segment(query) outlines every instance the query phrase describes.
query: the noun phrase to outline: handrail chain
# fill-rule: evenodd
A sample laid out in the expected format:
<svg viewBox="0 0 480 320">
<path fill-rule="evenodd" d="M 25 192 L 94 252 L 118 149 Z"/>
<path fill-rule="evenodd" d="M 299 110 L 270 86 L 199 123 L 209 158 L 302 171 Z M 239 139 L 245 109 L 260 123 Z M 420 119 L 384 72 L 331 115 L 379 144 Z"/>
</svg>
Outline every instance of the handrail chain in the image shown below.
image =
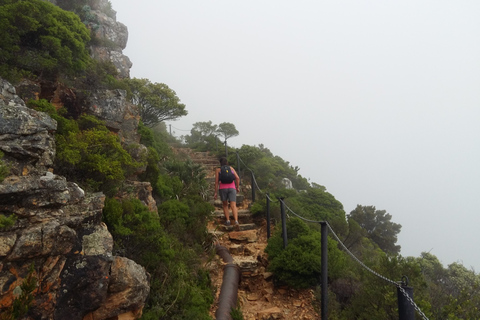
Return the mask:
<svg viewBox="0 0 480 320">
<path fill-rule="evenodd" d="M 282 199 L 278 200 L 283 203 L 288 210 L 290 212 L 297 217 L 307 222 L 314 223 L 325 223 L 330 231 L 334 236 L 337 241 L 348 254 L 358 263 L 365 269 L 379 278 L 397 287 L 400 291 L 406 298 L 424 320 L 429 320 L 428 318 L 421 310 L 407 293 L 403 287 L 399 283 L 392 280 L 380 274 L 367 266 L 354 255 L 345 245 L 340 239 L 328 222 L 329 221 L 318 221 L 307 219 L 299 215 L 289 208 Z M 256 181 L 254 173 L 243 161 L 240 156 L 239 159 L 244 165 L 252 174 L 253 181 L 252 182 L 261 193 L 264 193 L 259 187 Z M 267 193 L 267 198 L 272 201 L 268 194 Z"/>
</svg>

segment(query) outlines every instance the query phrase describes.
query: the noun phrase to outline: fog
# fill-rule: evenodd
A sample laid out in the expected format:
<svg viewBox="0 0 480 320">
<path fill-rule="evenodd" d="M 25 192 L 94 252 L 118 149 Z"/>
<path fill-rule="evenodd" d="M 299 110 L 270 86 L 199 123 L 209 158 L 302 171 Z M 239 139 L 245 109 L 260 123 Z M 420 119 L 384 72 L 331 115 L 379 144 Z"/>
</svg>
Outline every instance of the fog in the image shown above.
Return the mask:
<svg viewBox="0 0 480 320">
<path fill-rule="evenodd" d="M 436 255 L 445 266 L 453 262 L 461 262 L 465 267 L 480 270 L 480 253 L 477 236 L 480 223 L 480 19 L 480 1 L 474 1 L 273 1 L 195 1 L 111 0 L 117 19 L 129 28 L 129 41 L 124 52 L 132 61 L 131 77 L 147 78 L 152 82 L 164 83 L 174 90 L 186 107 L 188 115 L 174 122 L 168 122 L 176 136 L 187 135 L 195 122 L 211 121 L 215 124 L 232 122 L 240 134 L 228 141 L 234 147 L 262 144 L 300 170 L 301 175 L 323 186 L 343 204 L 347 214 L 358 205 L 372 205 L 391 214 L 393 221 L 403 226 L 398 240 L 403 256 L 419 256 L 423 250 Z"/>
</svg>

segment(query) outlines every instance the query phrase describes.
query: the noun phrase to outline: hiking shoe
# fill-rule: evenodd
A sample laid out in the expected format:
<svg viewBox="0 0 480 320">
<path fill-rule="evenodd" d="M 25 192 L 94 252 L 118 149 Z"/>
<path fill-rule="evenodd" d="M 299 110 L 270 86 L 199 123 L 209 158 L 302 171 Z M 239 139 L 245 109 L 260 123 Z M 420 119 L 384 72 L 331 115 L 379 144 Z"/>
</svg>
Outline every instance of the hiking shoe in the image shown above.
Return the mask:
<svg viewBox="0 0 480 320">
<path fill-rule="evenodd" d="M 228 219 L 225 223 L 226 226 L 230 226 L 231 225 L 231 221 L 229 220 Z"/>
<path fill-rule="evenodd" d="M 239 224 L 239 222 L 237 221 L 235 221 L 235 225 L 238 226 Z"/>
<path fill-rule="evenodd" d="M 239 222 L 237 221 L 235 221 L 235 230 L 238 231 L 239 231 Z"/>
</svg>

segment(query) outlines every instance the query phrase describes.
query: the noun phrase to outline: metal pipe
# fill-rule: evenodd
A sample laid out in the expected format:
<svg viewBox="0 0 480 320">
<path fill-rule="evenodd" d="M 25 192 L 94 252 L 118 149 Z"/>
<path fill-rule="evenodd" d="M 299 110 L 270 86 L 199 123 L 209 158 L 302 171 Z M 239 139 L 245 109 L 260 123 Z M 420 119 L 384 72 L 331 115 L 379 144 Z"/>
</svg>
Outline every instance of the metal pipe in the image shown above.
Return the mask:
<svg viewBox="0 0 480 320">
<path fill-rule="evenodd" d="M 235 308 L 237 304 L 238 294 L 238 287 L 240 280 L 240 270 L 238 266 L 234 263 L 232 257 L 226 248 L 218 244 L 216 246 L 216 252 L 226 263 L 224 270 L 221 288 L 218 303 L 218 308 L 215 314 L 216 320 L 233 320 L 230 314 L 231 310 Z"/>
</svg>

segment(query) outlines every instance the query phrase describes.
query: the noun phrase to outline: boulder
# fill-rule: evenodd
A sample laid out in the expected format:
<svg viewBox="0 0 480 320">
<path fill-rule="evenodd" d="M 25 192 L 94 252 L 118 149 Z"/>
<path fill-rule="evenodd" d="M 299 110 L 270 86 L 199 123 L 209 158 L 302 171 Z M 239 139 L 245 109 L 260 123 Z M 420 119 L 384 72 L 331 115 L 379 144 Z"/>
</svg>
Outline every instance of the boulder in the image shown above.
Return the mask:
<svg viewBox="0 0 480 320">
<path fill-rule="evenodd" d="M 148 296 L 149 292 L 149 278 L 146 273 L 144 268 L 132 261 L 122 257 L 115 257 L 111 266 L 111 270 L 108 287 L 108 297 L 101 307 L 85 317 L 84 320 L 93 319 L 109 319 L 119 315 L 118 311 L 121 311 L 121 314 L 129 314 L 132 319 L 141 317 L 144 301 L 144 297 Z"/>
</svg>

